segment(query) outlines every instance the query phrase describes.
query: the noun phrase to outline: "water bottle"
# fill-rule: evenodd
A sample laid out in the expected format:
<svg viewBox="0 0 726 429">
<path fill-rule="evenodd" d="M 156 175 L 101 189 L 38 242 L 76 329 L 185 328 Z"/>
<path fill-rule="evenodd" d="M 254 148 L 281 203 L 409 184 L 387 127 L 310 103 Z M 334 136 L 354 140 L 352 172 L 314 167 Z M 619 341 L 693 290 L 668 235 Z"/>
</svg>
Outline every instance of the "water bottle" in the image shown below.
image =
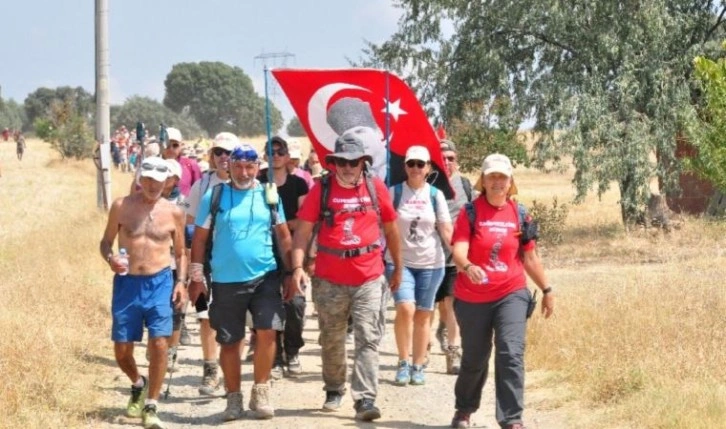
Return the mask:
<svg viewBox="0 0 726 429">
<path fill-rule="evenodd" d="M 124 270 L 118 273 L 119 275 L 124 276 L 128 274 L 129 262 L 129 257 L 126 249 L 124 248 L 120 248 L 119 250 L 119 254 L 118 259 L 121 264 L 125 266 Z"/>
</svg>

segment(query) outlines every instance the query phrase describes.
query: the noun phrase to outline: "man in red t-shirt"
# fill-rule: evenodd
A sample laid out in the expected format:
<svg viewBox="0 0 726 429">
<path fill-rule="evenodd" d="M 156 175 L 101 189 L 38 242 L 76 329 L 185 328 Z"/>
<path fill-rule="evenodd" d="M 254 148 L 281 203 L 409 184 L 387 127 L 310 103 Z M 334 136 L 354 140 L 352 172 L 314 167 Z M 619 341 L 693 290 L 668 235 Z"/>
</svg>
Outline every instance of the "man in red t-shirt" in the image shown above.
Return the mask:
<svg viewBox="0 0 726 429">
<path fill-rule="evenodd" d="M 396 290 L 401 283 L 402 263 L 399 232 L 396 223 L 396 212 L 384 183 L 367 172 L 372 157 L 365 153 L 363 141 L 355 133 L 344 133 L 335 141 L 335 151 L 327 156 L 326 161 L 336 166 L 335 172 L 322 181 L 316 183 L 304 201 L 298 213 L 298 222 L 293 241 L 292 271 L 294 284 L 302 284 L 304 254 L 316 223 L 320 222 L 315 269 L 312 281 L 314 300 L 317 306 L 322 348 L 322 365 L 326 396 L 323 411 L 334 411 L 340 408 L 347 374 L 345 345 L 348 316 L 352 315 L 355 338 L 354 369 L 351 380 L 351 393 L 355 402 L 356 420 L 370 421 L 380 418 L 381 412 L 375 405 L 378 386 L 378 348 L 384 326 L 386 287 L 382 254 L 384 236 L 395 266 L 390 282 L 390 290 Z M 323 203 L 327 209 L 321 217 L 321 199 L 324 195 L 327 199 Z"/>
</svg>

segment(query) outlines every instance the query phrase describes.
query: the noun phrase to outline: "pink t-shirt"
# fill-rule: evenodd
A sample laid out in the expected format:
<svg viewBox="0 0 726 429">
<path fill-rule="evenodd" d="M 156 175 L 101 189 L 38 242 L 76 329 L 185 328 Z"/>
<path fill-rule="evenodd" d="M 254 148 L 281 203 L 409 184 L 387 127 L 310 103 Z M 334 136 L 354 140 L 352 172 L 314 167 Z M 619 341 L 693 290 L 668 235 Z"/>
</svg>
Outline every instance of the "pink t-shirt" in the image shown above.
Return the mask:
<svg viewBox="0 0 726 429">
<path fill-rule="evenodd" d="M 473 201 L 476 215 L 474 234 L 470 233 L 469 219 L 466 212 L 466 207 L 462 207 L 454 227 L 452 243 L 469 241 L 468 260 L 484 270 L 488 278 L 488 284 L 472 284 L 465 272 L 458 272 L 454 288 L 454 298 L 473 303 L 481 303 L 497 301 L 512 292 L 526 287 L 527 283 L 523 263 L 518 254 L 519 248 L 519 217 L 516 202 L 511 201 L 501 207 L 494 207 L 483 196 Z M 534 239 L 524 246 L 523 250 L 528 251 L 536 248 Z"/>
<path fill-rule="evenodd" d="M 377 215 L 373 207 L 365 182 L 351 189 L 342 188 L 335 179 L 331 177 L 327 204 L 334 213 L 334 223 L 332 228 L 323 221 L 318 234 L 318 245 L 341 250 L 361 248 L 382 240 Z M 332 283 L 351 286 L 358 286 L 382 276 L 384 269 L 381 247 L 369 253 L 349 258 L 341 258 L 337 255 L 318 249 L 315 267 L 315 275 Z M 320 202 L 322 191 L 322 182 L 316 182 L 297 213 L 299 219 L 313 223 L 318 222 L 320 214 Z M 381 214 L 381 222 L 388 223 L 396 220 L 396 213 L 393 207 L 391 198 L 382 180 L 374 178 L 375 190 Z"/>
</svg>

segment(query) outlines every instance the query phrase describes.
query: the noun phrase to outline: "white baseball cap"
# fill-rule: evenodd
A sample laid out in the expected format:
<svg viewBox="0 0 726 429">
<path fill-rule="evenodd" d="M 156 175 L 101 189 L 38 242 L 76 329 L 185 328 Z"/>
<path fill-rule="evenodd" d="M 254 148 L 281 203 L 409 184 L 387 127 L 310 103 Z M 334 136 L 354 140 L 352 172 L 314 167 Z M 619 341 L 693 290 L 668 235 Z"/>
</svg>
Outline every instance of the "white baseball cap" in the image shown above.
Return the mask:
<svg viewBox="0 0 726 429">
<path fill-rule="evenodd" d="M 179 129 L 171 127 L 167 127 L 166 130 L 168 138 L 168 141 L 176 141 L 181 143 L 183 141 L 182 139 L 182 135 Z"/>
<path fill-rule="evenodd" d="M 405 162 L 412 160 L 418 160 L 426 162 L 430 162 L 430 155 L 426 147 L 418 145 L 414 145 L 409 147 L 406 152 L 405 158 Z"/>
<path fill-rule="evenodd" d="M 140 171 L 140 177 L 148 177 L 158 182 L 164 182 L 169 176 L 169 164 L 163 159 L 159 157 L 148 157 L 143 160 L 139 169 Z"/>
<path fill-rule="evenodd" d="M 175 176 L 179 178 L 181 181 L 182 175 L 183 173 L 182 168 L 179 162 L 173 159 L 167 159 L 165 160 L 168 165 L 169 169 L 168 177 L 172 177 Z"/>
<path fill-rule="evenodd" d="M 228 132 L 221 132 L 216 135 L 212 144 L 211 149 L 218 147 L 231 152 L 234 148 L 241 145 L 239 138 L 235 134 Z"/>
<path fill-rule="evenodd" d="M 510 159 L 505 155 L 496 153 L 488 156 L 484 159 L 482 166 L 482 174 L 487 175 L 493 173 L 500 173 L 506 175 L 507 177 L 511 177 L 513 173 L 513 168 Z"/>
</svg>

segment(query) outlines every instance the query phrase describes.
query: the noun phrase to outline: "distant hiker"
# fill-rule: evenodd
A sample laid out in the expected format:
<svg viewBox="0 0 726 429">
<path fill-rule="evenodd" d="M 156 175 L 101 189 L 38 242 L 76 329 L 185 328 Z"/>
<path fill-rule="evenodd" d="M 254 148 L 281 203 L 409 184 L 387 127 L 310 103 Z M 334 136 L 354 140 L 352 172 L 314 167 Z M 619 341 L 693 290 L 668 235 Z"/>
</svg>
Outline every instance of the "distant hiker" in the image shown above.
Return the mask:
<svg viewBox="0 0 726 429">
<path fill-rule="evenodd" d="M 237 136 L 228 132 L 222 132 L 215 136 L 209 155 L 211 169 L 203 174 L 201 179 L 193 184 L 188 197 L 186 199 L 186 222 L 189 233 L 187 245 L 191 250 L 191 238 L 200 201 L 204 195 L 212 190 L 217 184 L 229 182 L 229 158 L 233 149 L 241 144 Z M 200 327 L 200 338 L 203 360 L 203 376 L 198 390 L 201 395 L 213 395 L 220 387 L 219 367 L 217 362 L 218 352 L 216 338 L 216 331 L 210 327 L 208 309 L 210 294 L 203 294 L 193 301 L 197 313 L 197 317 Z M 210 272 L 205 272 L 205 285 L 211 285 Z"/>
<path fill-rule="evenodd" d="M 181 155 L 183 148 L 182 134 L 178 129 L 170 127 L 166 129 L 168 137 L 167 145 L 163 152 L 164 159 L 174 159 L 180 163 L 183 173 L 183 177 L 179 184 L 180 191 L 184 196 L 188 196 L 192 185 L 201 178 L 201 172 L 199 166 L 195 160 Z"/>
<path fill-rule="evenodd" d="M 326 395 L 323 411 L 337 411 L 340 407 L 347 379 L 346 331 L 349 316 L 352 315 L 355 343 L 351 389 L 357 420 L 370 421 L 380 418 L 381 413 L 375 404 L 378 391 L 379 345 L 383 333 L 386 280 L 382 255 L 384 236 L 394 265 L 390 280 L 390 287 L 394 292 L 401 284 L 402 268 L 399 234 L 392 202 L 384 183 L 369 172 L 370 155 L 366 154 L 362 138 L 354 132 L 344 134 L 335 141 L 335 151 L 326 157 L 326 163 L 336 166 L 336 170 L 316 184 L 306 198 L 298 213 L 298 222 L 294 237 L 293 264 L 293 283 L 301 285 L 304 280 L 303 271 L 304 255 L 315 230 L 317 234 L 317 252 L 313 282 L 313 294 L 317 309 L 321 334 L 323 382 Z"/>
<path fill-rule="evenodd" d="M 494 360 L 496 403 L 496 419 L 502 429 L 524 429 L 522 419 L 525 370 L 524 361 L 526 322 L 534 307 L 535 301 L 527 286 L 526 273 L 543 292 L 542 312 L 547 319 L 554 311 L 554 295 L 545 275 L 543 266 L 535 248 L 537 235 L 536 227 L 522 205 L 510 198 L 516 192 L 511 161 L 503 154 L 493 154 L 485 158 L 476 188 L 482 192 L 481 196 L 464 206 L 458 216 L 453 235 L 453 260 L 459 269 L 454 290 L 454 308 L 461 332 L 462 348 L 461 365 L 455 386 L 455 413 L 450 426 L 458 429 L 470 427 L 470 416 L 480 407 L 482 390 L 488 375 L 489 361 L 492 351 L 496 348 Z"/>
<path fill-rule="evenodd" d="M 103 238 L 100 243 L 101 254 L 115 273 L 112 304 L 112 335 L 116 360 L 119 366 L 132 382 L 131 395 L 127 407 L 127 415 L 131 417 L 142 417 L 145 428 L 164 428 L 157 414 L 157 406 L 167 364 L 168 337 L 172 334 L 173 307 L 181 308 L 187 298 L 184 284 L 180 279 L 174 284 L 169 263 L 169 247 L 174 246 L 179 279 L 186 278 L 186 260 L 183 241 L 184 223 L 182 210 L 173 203 L 163 198 L 162 193 L 169 171 L 167 163 L 159 157 L 145 159 L 140 166 L 140 192 L 117 200 L 112 204 Z M 148 328 L 151 352 L 148 379 L 140 375 L 133 355 L 134 343 L 142 340 L 144 324 Z M 113 252 L 113 245 L 118 235 L 118 248 L 127 250 L 128 262 Z"/>
<path fill-rule="evenodd" d="M 195 300 L 205 291 L 203 269 L 208 239 L 214 239 L 211 243 L 211 276 L 209 313 L 211 326 L 217 331 L 216 338 L 222 348 L 220 360 L 227 392 L 227 406 L 223 414 L 225 422 L 243 417 L 243 397 L 241 392 L 240 343 L 245 337 L 247 311 L 251 311 L 256 334 L 256 350 L 254 356 L 254 379 L 249 406 L 253 416 L 261 420 L 274 417 L 274 408 L 270 400 L 270 373 L 275 356 L 276 332 L 282 330 L 285 316 L 281 291 L 283 272 L 289 271 L 291 240 L 281 205 L 270 201 L 270 197 L 256 178 L 259 168 L 258 154 L 251 146 L 243 145 L 232 150 L 229 163 L 230 183 L 217 185 L 204 195 L 199 205 L 192 245 L 191 281 L 189 289 L 191 299 Z M 292 298 L 297 290 L 293 291 L 288 276 L 284 283 L 285 297 Z"/>
<path fill-rule="evenodd" d="M 10 132 L 9 128 L 4 128 L 2 132 L 2 137 L 5 142 L 6 142 L 9 140 Z"/>
<path fill-rule="evenodd" d="M 302 367 L 298 355 L 299 351 L 305 344 L 303 337 L 306 304 L 305 295 L 301 294 L 284 303 L 286 315 L 284 332 L 278 334 L 277 343 L 277 353 L 271 376 L 275 379 L 282 378 L 283 374 L 292 377 L 299 376 L 302 372 Z M 288 171 L 291 154 L 287 143 L 283 138 L 276 136 L 270 139 L 272 158 L 268 160 L 269 168 L 272 168 L 273 180 L 277 187 L 278 192 L 285 214 L 285 219 L 292 234 L 295 230 L 297 223 L 297 212 L 309 190 L 308 186 L 304 179 Z M 260 170 L 259 179 L 261 183 L 268 183 L 268 170 Z M 264 153 L 270 154 L 270 146 L 269 142 Z"/>
<path fill-rule="evenodd" d="M 26 146 L 25 138 L 24 137 L 22 133 L 18 132 L 15 134 L 16 148 L 16 153 L 18 160 L 22 160 Z"/>
<path fill-rule="evenodd" d="M 294 140 L 289 142 L 288 147 L 288 157 L 287 168 L 289 172 L 303 179 L 308 186 L 308 189 L 311 189 L 314 183 L 311 173 L 301 167 L 301 161 L 302 155 L 300 143 Z"/>
</svg>

